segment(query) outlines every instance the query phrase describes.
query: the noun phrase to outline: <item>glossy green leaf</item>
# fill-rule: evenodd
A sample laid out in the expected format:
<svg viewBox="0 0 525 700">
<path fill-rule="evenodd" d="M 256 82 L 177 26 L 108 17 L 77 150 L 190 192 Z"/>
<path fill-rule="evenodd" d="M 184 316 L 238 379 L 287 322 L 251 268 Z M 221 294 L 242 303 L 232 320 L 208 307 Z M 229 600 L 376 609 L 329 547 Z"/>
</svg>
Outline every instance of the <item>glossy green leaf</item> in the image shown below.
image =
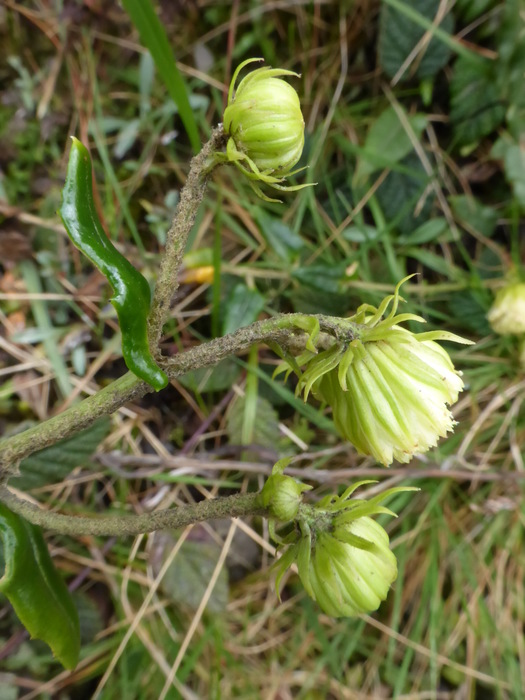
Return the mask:
<svg viewBox="0 0 525 700">
<path fill-rule="evenodd" d="M 366 180 L 367 176 L 379 169 L 390 167 L 400 161 L 414 150 L 411 135 L 405 124 L 409 125 L 414 135 L 419 138 L 427 123 L 426 115 L 420 114 L 408 115 L 403 108 L 399 106 L 400 114 L 392 107 L 388 107 L 373 123 L 369 130 L 361 153 L 358 160 L 355 176 L 355 184 L 360 185 Z"/>
<path fill-rule="evenodd" d="M 40 639 L 49 645 L 55 656 L 65 668 L 73 669 L 79 660 L 80 640 L 78 615 L 71 596 L 63 580 L 55 568 L 40 529 L 33 526 L 25 520 L 12 512 L 4 505 L 0 503 L 0 536 L 3 542 L 5 565 L 4 575 L 0 579 L 0 590 L 9 600 L 17 615 L 32 637 Z"/>
<path fill-rule="evenodd" d="M 151 0 L 122 0 L 122 4 L 139 32 L 142 42 L 150 52 L 163 82 L 171 98 L 177 106 L 182 121 L 186 130 L 194 151 L 199 152 L 201 143 L 195 118 L 189 101 L 187 88 L 184 80 L 178 69 L 174 55 L 164 29 Z"/>
<path fill-rule="evenodd" d="M 78 139 L 73 138 L 65 183 L 62 194 L 62 202 L 59 213 L 69 237 L 75 245 L 108 279 L 114 291 L 114 295 L 111 301 L 117 312 L 122 336 L 122 353 L 128 369 L 159 391 L 168 384 L 168 377 L 158 366 L 150 352 L 147 334 L 147 323 L 151 302 L 151 291 L 147 280 L 115 247 L 106 235 L 98 216 L 93 197 L 92 172 L 91 161 L 88 151 Z"/>
</svg>

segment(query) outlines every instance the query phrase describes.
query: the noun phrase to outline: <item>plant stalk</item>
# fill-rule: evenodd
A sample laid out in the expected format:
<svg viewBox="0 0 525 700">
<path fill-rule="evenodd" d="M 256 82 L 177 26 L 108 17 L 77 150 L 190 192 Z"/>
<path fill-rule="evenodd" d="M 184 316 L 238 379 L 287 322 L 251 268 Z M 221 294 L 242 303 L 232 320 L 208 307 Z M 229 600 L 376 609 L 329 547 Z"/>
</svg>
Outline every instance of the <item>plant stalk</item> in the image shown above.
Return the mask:
<svg viewBox="0 0 525 700">
<path fill-rule="evenodd" d="M 19 498 L 4 486 L 0 490 L 0 499 L 12 512 L 16 513 L 34 525 L 62 534 L 72 536 L 113 536 L 117 537 L 132 536 L 164 529 L 176 530 L 195 523 L 217 518 L 243 517 L 250 515 L 266 515 L 266 510 L 259 502 L 258 494 L 239 494 L 202 501 L 191 505 L 185 505 L 139 515 L 110 516 L 96 517 L 71 516 L 45 510 L 24 499 Z"/>
</svg>

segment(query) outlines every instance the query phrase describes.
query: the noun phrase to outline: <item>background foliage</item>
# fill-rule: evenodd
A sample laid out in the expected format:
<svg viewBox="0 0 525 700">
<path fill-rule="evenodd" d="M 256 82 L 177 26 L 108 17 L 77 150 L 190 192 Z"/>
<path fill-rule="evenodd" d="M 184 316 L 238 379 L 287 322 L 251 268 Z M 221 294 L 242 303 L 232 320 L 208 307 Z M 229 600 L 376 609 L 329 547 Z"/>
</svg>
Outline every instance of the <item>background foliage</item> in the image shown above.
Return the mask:
<svg viewBox="0 0 525 700">
<path fill-rule="evenodd" d="M 420 494 L 399 494 L 390 506 L 402 516 L 387 524 L 399 562 L 399 579 L 377 615 L 350 620 L 329 620 L 305 596 L 293 575 L 287 579 L 281 606 L 268 582 L 273 549 L 261 522 L 219 522 L 129 541 L 47 537 L 54 559 L 77 598 L 83 644 L 80 664 L 72 674 L 63 671 L 43 644 L 28 641 L 4 598 L 0 600 L 0 697 L 141 698 L 520 698 L 525 675 L 523 506 L 525 383 L 515 338 L 493 336 L 484 316 L 504 275 L 525 257 L 522 215 L 525 208 L 525 47 L 523 5 L 517 0 L 286 2 L 183 0 L 122 4 L 85 0 L 0 2 L 0 422 L 5 435 L 42 420 L 124 372 L 115 316 L 104 279 L 71 246 L 56 216 L 72 133 L 90 147 L 96 171 L 98 207 L 109 236 L 151 281 L 198 133 L 204 140 L 220 118 L 233 67 L 249 56 L 263 56 L 268 64 L 297 70 L 307 130 L 303 178 L 319 183 L 277 204 L 259 202 L 234 170 L 223 169 L 216 175 L 194 229 L 163 350 L 168 354 L 280 310 L 348 315 L 362 301 L 377 303 L 405 273 L 419 273 L 405 288 L 406 308 L 427 318 L 427 330 L 438 326 L 473 338 L 475 347 L 450 350 L 469 387 L 455 408 L 456 434 L 407 467 L 385 470 L 338 440 L 328 411 L 295 398 L 292 386 L 270 381 L 277 360 L 266 347 L 187 377 L 167 390 L 124 409 L 77 438 L 25 460 L 16 486 L 49 506 L 81 512 L 136 512 L 260 485 L 277 457 L 299 455 L 302 474 L 316 486 L 314 497 L 360 476 L 378 478 L 384 487 L 405 483 L 420 486 Z"/>
</svg>

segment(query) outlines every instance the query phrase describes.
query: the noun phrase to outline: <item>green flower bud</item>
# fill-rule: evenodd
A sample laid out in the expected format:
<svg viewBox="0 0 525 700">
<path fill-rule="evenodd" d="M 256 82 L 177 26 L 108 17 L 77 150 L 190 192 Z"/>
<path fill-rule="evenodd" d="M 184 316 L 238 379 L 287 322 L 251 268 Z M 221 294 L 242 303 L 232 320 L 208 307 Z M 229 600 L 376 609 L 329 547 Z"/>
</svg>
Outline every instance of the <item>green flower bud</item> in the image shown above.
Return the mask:
<svg viewBox="0 0 525 700">
<path fill-rule="evenodd" d="M 300 76 L 292 71 L 265 67 L 254 70 L 242 79 L 235 90 L 235 83 L 240 72 L 247 64 L 263 59 L 250 59 L 240 64 L 234 74 L 230 86 L 227 106 L 224 113 L 223 124 L 225 133 L 230 136 L 222 160 L 232 163 L 248 177 L 256 193 L 264 199 L 274 201 L 264 195 L 255 181 L 263 182 L 276 189 L 288 191 L 300 189 L 309 185 L 287 186 L 281 184 L 285 176 L 294 174 L 293 168 L 300 159 L 304 143 L 304 123 L 297 92 L 290 84 L 281 79 L 282 76 Z"/>
<path fill-rule="evenodd" d="M 334 617 L 348 617 L 376 610 L 382 601 L 386 599 L 390 587 L 397 577 L 397 561 L 389 546 L 389 539 L 385 530 L 369 516 L 379 513 L 393 513 L 379 504 L 385 498 L 394 492 L 413 489 L 402 487 L 390 490 L 370 500 L 352 499 L 348 498 L 364 481 L 352 486 L 340 497 L 330 497 L 321 501 L 309 510 L 303 505 L 299 519 L 299 534 L 275 565 L 278 572 L 277 589 L 285 571 L 292 563 L 296 563 L 301 581 L 308 595 L 318 602 L 324 612 Z"/>
<path fill-rule="evenodd" d="M 487 315 L 487 318 L 494 332 L 501 335 L 518 335 L 525 334 L 525 283 L 521 282 L 513 282 L 498 291 L 492 306 Z"/>
<path fill-rule="evenodd" d="M 283 474 L 283 470 L 291 460 L 288 458 L 278 461 L 272 470 L 272 474 L 267 480 L 261 492 L 261 504 L 268 509 L 270 516 L 280 521 L 286 522 L 294 519 L 298 512 L 299 506 L 302 502 L 302 493 L 313 487 L 305 485 L 293 478 Z"/>
<path fill-rule="evenodd" d="M 437 444 L 438 439 L 453 429 L 455 423 L 448 407 L 456 402 L 463 385 L 460 372 L 456 371 L 448 354 L 434 340 L 447 340 L 467 344 L 472 342 L 453 334 L 439 331 L 415 334 L 398 325 L 406 320 L 425 321 L 414 314 L 396 314 L 400 299 L 399 288 L 403 281 L 396 288 L 394 295 L 385 298 L 378 308 L 364 303 L 352 318 L 338 320 L 341 338 L 346 324 L 349 342 L 336 341 L 332 347 L 317 354 L 307 351 L 292 363 L 285 356 L 285 361 L 297 372 L 298 365 L 306 365 L 304 372 L 299 371 L 298 393 L 302 391 L 306 400 L 311 390 L 317 398 L 332 406 L 334 424 L 343 437 L 353 443 L 360 453 L 372 456 L 386 466 L 395 459 L 408 463 L 414 454 L 424 452 Z"/>
<path fill-rule="evenodd" d="M 357 547 L 346 543 L 328 533 L 320 533 L 311 556 L 310 567 L 306 572 L 314 597 L 326 613 L 334 617 L 348 617 L 377 610 L 381 602 L 386 599 L 390 587 L 397 577 L 397 561 L 389 546 L 389 539 L 386 531 L 371 518 L 364 517 L 347 526 L 348 533 L 361 538 L 369 544 L 367 548 Z"/>
</svg>

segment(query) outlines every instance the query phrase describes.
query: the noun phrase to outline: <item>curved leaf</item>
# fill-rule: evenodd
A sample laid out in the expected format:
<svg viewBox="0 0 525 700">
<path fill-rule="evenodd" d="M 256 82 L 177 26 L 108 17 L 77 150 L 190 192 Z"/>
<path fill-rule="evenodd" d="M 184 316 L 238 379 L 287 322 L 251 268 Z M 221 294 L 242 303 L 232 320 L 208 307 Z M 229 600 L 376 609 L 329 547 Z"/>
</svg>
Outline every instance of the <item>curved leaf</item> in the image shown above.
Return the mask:
<svg viewBox="0 0 525 700">
<path fill-rule="evenodd" d="M 0 591 L 10 600 L 15 612 L 32 637 L 40 639 L 49 645 L 55 656 L 65 668 L 72 669 L 77 665 L 80 648 L 80 636 L 78 615 L 70 593 L 52 561 L 40 529 L 33 526 L 24 519 L 13 513 L 4 505 L 0 503 L 0 534 L 4 548 L 5 570 L 0 582 Z"/>
</svg>

